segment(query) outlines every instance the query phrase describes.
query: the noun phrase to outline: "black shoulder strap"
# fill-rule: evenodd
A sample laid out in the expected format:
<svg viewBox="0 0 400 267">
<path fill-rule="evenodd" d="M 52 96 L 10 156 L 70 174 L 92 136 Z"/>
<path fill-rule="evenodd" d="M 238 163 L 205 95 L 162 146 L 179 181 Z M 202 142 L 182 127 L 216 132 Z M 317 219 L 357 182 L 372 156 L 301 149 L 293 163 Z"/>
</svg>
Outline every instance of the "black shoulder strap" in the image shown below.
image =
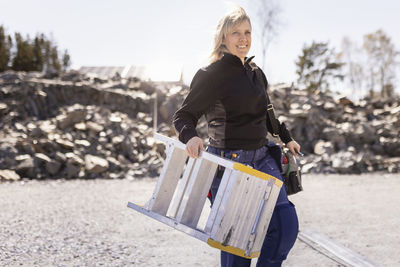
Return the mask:
<svg viewBox="0 0 400 267">
<path fill-rule="evenodd" d="M 254 70 L 259 81 L 261 85 L 265 88 L 265 92 L 267 100 L 267 115 L 271 123 L 273 134 L 274 137 L 278 137 L 279 135 L 279 125 L 278 121 L 275 116 L 274 112 L 274 108 L 273 105 L 270 100 L 268 95 L 266 86 L 263 79 L 261 71 L 258 68 Z"/>
</svg>

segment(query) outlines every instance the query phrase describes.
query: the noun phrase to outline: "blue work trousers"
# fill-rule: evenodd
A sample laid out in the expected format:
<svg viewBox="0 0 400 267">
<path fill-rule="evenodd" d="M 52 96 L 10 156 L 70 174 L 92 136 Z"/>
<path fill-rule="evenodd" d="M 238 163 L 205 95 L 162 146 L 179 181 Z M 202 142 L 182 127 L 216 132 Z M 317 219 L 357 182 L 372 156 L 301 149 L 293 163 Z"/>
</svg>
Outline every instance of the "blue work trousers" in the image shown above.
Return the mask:
<svg viewBox="0 0 400 267">
<path fill-rule="evenodd" d="M 288 199 L 284 186 L 283 186 L 278 197 L 277 201 L 261 251 L 260 255 L 257 262 L 257 267 L 270 267 L 281 266 L 295 242 L 298 234 L 298 221 L 296 211 L 294 206 Z M 282 154 L 279 146 L 271 142 L 268 145 L 256 150 L 233 150 L 210 147 L 206 148 L 208 152 L 219 155 L 237 162 L 249 165 L 253 168 L 273 176 L 283 181 L 281 174 L 281 162 Z M 227 252 L 221 251 L 221 267 L 249 267 L 251 264 L 251 259 L 247 259 Z M 210 192 L 211 194 L 211 203 L 213 203 L 221 180 L 218 174 L 214 177 Z"/>
</svg>

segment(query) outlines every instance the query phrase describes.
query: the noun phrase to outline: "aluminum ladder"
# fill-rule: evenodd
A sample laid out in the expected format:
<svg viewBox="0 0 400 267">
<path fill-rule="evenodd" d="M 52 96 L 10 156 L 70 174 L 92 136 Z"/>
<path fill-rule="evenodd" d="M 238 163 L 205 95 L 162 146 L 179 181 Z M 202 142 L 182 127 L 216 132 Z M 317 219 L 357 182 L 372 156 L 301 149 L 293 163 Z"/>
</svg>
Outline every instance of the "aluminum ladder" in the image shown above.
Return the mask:
<svg viewBox="0 0 400 267">
<path fill-rule="evenodd" d="M 155 139 L 164 142 L 166 146 L 166 158 L 151 199 L 143 206 L 128 202 L 128 207 L 159 221 L 200 240 L 215 248 L 246 258 L 254 258 L 259 256 L 260 252 L 277 199 L 282 185 L 281 181 L 272 176 L 236 162 L 203 151 L 198 159 L 187 157 L 184 144 L 177 140 L 155 133 Z M 214 175 L 220 166 L 226 167 L 221 182 L 204 229 L 197 227 Z"/>
</svg>

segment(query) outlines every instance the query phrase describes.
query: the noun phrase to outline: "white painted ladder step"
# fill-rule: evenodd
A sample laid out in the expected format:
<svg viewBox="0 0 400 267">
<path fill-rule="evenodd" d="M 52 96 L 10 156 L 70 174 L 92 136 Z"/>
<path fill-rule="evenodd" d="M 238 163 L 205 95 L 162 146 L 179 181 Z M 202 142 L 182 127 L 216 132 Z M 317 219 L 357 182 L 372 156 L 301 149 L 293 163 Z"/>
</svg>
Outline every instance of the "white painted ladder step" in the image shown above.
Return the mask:
<svg viewBox="0 0 400 267">
<path fill-rule="evenodd" d="M 139 205 L 129 202 L 128 207 L 190 235 L 214 247 L 243 257 L 250 258 L 258 257 L 279 192 L 282 186 L 282 182 L 274 177 L 238 163 L 203 151 L 198 159 L 188 158 L 185 149 L 185 145 L 179 141 L 156 133 L 154 138 L 166 144 L 166 159 L 152 196 L 145 206 Z M 218 166 L 226 167 L 205 227 L 198 227 L 200 217 L 210 188 Z"/>
</svg>

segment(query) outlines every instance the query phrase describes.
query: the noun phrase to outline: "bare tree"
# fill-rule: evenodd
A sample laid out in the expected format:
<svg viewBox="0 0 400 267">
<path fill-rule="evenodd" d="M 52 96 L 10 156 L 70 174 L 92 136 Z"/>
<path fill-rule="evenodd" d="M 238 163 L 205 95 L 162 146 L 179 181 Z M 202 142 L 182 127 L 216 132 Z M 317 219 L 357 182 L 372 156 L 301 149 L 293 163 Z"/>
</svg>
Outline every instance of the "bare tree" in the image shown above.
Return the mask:
<svg viewBox="0 0 400 267">
<path fill-rule="evenodd" d="M 282 8 L 281 7 L 279 1 L 273 0 L 253 0 L 252 5 L 256 13 L 256 21 L 260 29 L 260 38 L 262 53 L 262 67 L 264 68 L 266 58 L 266 54 L 269 46 L 274 38 L 278 35 L 278 31 L 281 25 L 280 16 L 282 12 Z"/>
<path fill-rule="evenodd" d="M 344 37 L 341 46 L 341 50 L 338 54 L 338 58 L 344 63 L 344 68 L 345 78 L 350 86 L 352 90 L 352 95 L 355 96 L 357 91 L 361 91 L 364 87 L 365 77 L 366 79 L 365 71 L 363 67 L 363 53 L 362 49 L 358 47 L 356 43 L 355 43 L 347 37 Z"/>
<path fill-rule="evenodd" d="M 363 46 L 367 55 L 368 63 L 368 70 L 370 77 L 369 87 L 371 92 L 380 90 L 382 97 L 391 97 L 393 93 L 394 83 L 396 76 L 396 68 L 399 63 L 397 60 L 399 53 L 395 48 L 389 36 L 381 29 L 375 32 L 364 36 L 364 42 Z"/>
<path fill-rule="evenodd" d="M 10 36 L 6 34 L 5 28 L 1 25 L 0 26 L 0 72 L 7 70 L 9 67 L 9 63 L 11 55 L 10 49 L 11 49 L 12 44 L 12 40 Z"/>
</svg>

